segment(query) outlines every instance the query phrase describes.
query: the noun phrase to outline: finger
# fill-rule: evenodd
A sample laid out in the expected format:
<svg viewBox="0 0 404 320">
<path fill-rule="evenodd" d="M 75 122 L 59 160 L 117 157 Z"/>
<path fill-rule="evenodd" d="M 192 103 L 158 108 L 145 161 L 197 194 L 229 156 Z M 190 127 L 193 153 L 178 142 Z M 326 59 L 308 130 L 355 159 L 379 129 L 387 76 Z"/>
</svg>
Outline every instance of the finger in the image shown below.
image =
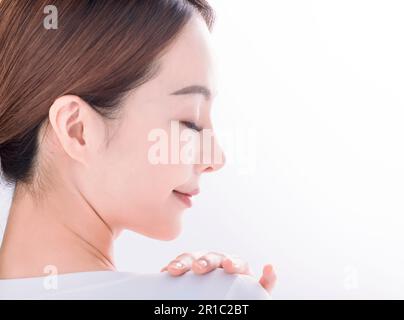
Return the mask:
<svg viewBox="0 0 404 320">
<path fill-rule="evenodd" d="M 249 266 L 248 263 L 237 256 L 229 256 L 223 260 L 222 265 L 224 271 L 230 274 L 244 274 L 251 275 L 251 271 Z"/>
<path fill-rule="evenodd" d="M 198 251 L 193 253 L 191 253 L 187 252 L 182 254 L 178 256 L 173 260 L 169 263 L 176 263 L 174 262 L 180 261 L 185 257 L 186 259 L 189 255 L 190 256 L 195 260 L 198 257 L 202 256 L 204 254 L 208 252 L 205 250 Z M 159 271 L 161 272 L 168 271 L 168 265 L 166 265 Z M 188 269 L 187 271 L 189 271 Z"/>
<path fill-rule="evenodd" d="M 187 272 L 191 269 L 192 263 L 195 259 L 194 255 L 189 253 L 186 253 L 179 256 L 175 259 L 169 263 L 169 264 L 166 268 L 170 275 L 175 276 L 179 276 Z"/>
<path fill-rule="evenodd" d="M 223 254 L 214 252 L 210 252 L 195 260 L 192 264 L 192 271 L 193 271 L 197 274 L 202 274 L 207 273 L 217 268 L 222 267 L 222 261 L 227 257 Z"/>
<path fill-rule="evenodd" d="M 268 264 L 269 265 L 265 265 L 263 269 L 263 273 L 259 281 L 260 284 L 270 293 L 271 293 L 275 285 L 277 278 L 273 268 L 272 265 Z"/>
</svg>

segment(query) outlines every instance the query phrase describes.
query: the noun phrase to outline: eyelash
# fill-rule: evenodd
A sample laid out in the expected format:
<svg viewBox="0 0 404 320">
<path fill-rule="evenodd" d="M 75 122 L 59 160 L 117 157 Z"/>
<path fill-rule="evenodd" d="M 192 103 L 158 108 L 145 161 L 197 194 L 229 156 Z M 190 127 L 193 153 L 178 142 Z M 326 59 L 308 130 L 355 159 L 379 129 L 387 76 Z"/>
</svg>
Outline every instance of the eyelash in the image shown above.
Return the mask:
<svg viewBox="0 0 404 320">
<path fill-rule="evenodd" d="M 182 121 L 180 122 L 189 128 L 194 130 L 198 132 L 200 132 L 204 129 L 202 128 L 197 126 L 194 122 L 188 121 Z"/>
</svg>

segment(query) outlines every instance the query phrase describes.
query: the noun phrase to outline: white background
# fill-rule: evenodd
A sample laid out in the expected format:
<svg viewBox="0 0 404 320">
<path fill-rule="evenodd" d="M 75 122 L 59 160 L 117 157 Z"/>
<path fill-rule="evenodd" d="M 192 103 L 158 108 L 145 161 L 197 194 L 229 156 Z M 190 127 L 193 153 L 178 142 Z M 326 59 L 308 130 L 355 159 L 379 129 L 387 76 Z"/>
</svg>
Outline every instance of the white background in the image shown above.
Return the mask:
<svg viewBox="0 0 404 320">
<path fill-rule="evenodd" d="M 238 254 L 247 260 L 258 277 L 263 263 L 273 263 L 279 278 L 273 299 L 318 298 L 404 298 L 404 252 L 404 152 L 403 148 L 404 128 L 404 1 L 388 1 L 354 0 L 324 1 L 217 0 L 211 1 L 217 12 L 217 20 L 213 35 L 219 65 L 220 93 L 213 107 L 214 124 L 227 154 L 228 162 L 221 172 L 206 175 L 201 182 L 202 193 L 195 199 L 193 208 L 184 214 L 184 228 L 180 238 L 170 242 L 160 242 L 127 231 L 118 240 L 116 246 L 116 260 L 119 269 L 141 272 L 157 272 L 167 262 L 182 252 L 205 249 Z M 0 199 L 1 221 L 4 227 L 10 192 L 3 188 Z"/>
</svg>

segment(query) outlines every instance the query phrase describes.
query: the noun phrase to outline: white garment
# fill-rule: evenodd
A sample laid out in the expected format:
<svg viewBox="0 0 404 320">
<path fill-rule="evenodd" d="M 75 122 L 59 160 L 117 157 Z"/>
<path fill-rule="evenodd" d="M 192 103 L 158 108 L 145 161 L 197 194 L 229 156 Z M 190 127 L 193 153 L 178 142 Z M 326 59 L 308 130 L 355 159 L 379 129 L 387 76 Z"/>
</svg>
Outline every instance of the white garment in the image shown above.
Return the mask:
<svg viewBox="0 0 404 320">
<path fill-rule="evenodd" d="M 154 274 L 140 274 L 127 272 L 103 271 L 82 272 L 63 274 L 56 276 L 50 276 L 26 278 L 0 280 L 0 299 L 105 299 L 163 300 L 171 299 L 175 300 L 182 299 L 187 300 L 228 299 L 232 300 L 245 299 L 267 300 L 271 298 L 267 291 L 263 289 L 256 279 L 247 275 L 228 274 L 220 268 L 204 275 L 198 275 L 190 271 L 179 277 L 173 277 L 166 272 Z"/>
</svg>

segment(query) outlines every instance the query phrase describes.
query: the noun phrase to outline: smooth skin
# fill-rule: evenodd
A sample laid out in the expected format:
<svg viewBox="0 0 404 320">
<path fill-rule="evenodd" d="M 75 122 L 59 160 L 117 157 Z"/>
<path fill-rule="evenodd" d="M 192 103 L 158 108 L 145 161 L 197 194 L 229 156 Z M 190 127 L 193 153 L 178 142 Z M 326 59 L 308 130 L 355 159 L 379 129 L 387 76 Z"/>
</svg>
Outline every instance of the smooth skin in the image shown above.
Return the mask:
<svg viewBox="0 0 404 320">
<path fill-rule="evenodd" d="M 6 279 L 43 276 L 46 266 L 53 265 L 59 274 L 88 271 L 107 270 L 116 270 L 113 258 L 113 242 L 123 230 L 130 230 L 154 239 L 168 241 L 177 238 L 182 229 L 182 215 L 187 207 L 178 198 L 173 190 L 188 193 L 199 188 L 201 176 L 221 169 L 225 163 L 225 157 L 214 134 L 212 148 L 223 155 L 221 162 L 185 163 L 153 164 L 148 157 L 150 148 L 156 143 L 148 139 L 150 132 L 159 128 L 171 138 L 171 124 L 173 120 L 181 123 L 180 131 L 189 130 L 194 137 L 200 137 L 200 132 L 184 124 L 191 122 L 212 132 L 211 108 L 217 92 L 209 29 L 201 17 L 196 13 L 160 58 L 161 69 L 156 76 L 125 96 L 117 120 L 107 120 L 101 116 L 88 104 L 77 95 L 65 95 L 57 98 L 50 107 L 48 120 L 40 130 L 38 164 L 40 194 L 31 194 L 24 185 L 17 185 L 15 191 L 0 252 L 0 279 Z M 177 276 L 191 270 L 202 275 L 219 267 L 230 273 L 250 273 L 247 264 L 240 260 L 238 269 L 225 254 L 209 253 L 204 256 L 209 265 L 204 269 L 199 268 L 194 261 L 202 255 L 183 254 L 175 262 L 183 262 L 184 268 L 179 270 L 168 267 L 169 273 Z M 267 289 L 273 285 L 274 274 L 270 265 L 265 265 L 259 282 Z M 204 86 L 212 94 L 208 96 L 199 93 L 172 94 L 193 85 Z M 199 145 L 194 155 L 206 157 L 207 148 Z"/>
</svg>

